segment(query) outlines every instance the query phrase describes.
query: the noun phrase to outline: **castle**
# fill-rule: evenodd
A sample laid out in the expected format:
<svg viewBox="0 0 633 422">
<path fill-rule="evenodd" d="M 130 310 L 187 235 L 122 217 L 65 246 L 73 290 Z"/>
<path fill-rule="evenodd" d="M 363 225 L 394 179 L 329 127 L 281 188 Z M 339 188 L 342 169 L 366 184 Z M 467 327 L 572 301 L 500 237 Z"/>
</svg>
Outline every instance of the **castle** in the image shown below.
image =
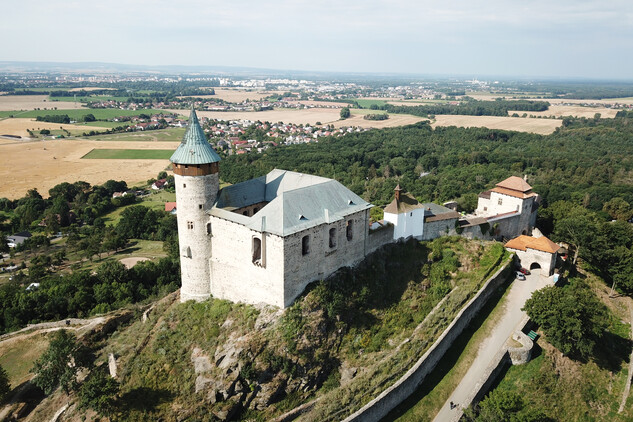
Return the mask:
<svg viewBox="0 0 633 422">
<path fill-rule="evenodd" d="M 369 210 L 372 206 L 338 182 L 330 179 L 281 170 L 273 170 L 265 176 L 219 189 L 219 157 L 208 142 L 193 109 L 188 128 L 181 143 L 171 157 L 175 179 L 182 280 L 181 301 L 206 299 L 211 296 L 254 304 L 261 302 L 281 307 L 288 307 L 311 281 L 325 278 L 341 267 L 355 265 L 377 246 L 369 241 Z"/>
<path fill-rule="evenodd" d="M 171 157 L 175 179 L 182 286 L 181 301 L 193 300 L 200 301 L 213 297 L 252 304 L 265 303 L 284 308 L 291 305 L 310 282 L 326 278 L 340 268 L 357 264 L 369 253 L 387 243 L 411 237 L 427 241 L 443 235 L 458 234 L 467 237 L 503 239 L 530 233 L 535 221 L 538 197 L 523 179 L 514 176 L 501 182 L 493 189 L 479 195 L 479 203 L 474 215 L 462 216 L 453 209 L 431 203 L 421 203 L 397 186 L 394 200 L 385 209 L 385 224 L 370 225 L 369 211 L 372 206 L 335 180 L 277 169 L 261 177 L 219 189 L 219 156 L 209 144 L 197 118 L 196 112 L 192 109 L 188 127 L 181 143 Z"/>
</svg>

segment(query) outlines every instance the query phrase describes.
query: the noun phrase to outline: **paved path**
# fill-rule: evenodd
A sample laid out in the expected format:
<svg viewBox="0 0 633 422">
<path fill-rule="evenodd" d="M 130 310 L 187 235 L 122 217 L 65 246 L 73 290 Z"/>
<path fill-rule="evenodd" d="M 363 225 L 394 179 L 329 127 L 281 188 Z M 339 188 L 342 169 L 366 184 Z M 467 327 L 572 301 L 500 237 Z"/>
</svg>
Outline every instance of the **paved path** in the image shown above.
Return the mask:
<svg viewBox="0 0 633 422">
<path fill-rule="evenodd" d="M 501 349 L 507 348 L 506 342 L 512 334 L 525 315 L 521 309 L 527 299 L 531 297 L 532 292 L 552 283 L 552 278 L 546 278 L 534 273 L 524 281 L 514 280 L 506 297 L 505 313 L 500 318 L 497 324 L 480 346 L 477 356 L 464 377 L 436 416 L 434 422 L 458 421 L 462 414 L 462 407 L 467 407 L 470 403 L 466 403 L 481 380 L 488 367 Z M 455 408 L 451 409 L 451 401 L 455 404 Z"/>
</svg>

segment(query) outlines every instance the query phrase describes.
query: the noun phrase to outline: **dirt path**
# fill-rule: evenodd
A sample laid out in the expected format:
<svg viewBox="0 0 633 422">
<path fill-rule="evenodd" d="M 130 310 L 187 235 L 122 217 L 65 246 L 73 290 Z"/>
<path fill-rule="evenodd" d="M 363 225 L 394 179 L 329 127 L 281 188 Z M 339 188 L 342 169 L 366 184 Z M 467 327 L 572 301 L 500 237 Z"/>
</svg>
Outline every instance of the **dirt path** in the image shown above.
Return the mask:
<svg viewBox="0 0 633 422">
<path fill-rule="evenodd" d="M 628 375 L 626 384 L 625 389 L 623 393 L 618 413 L 622 413 L 626 404 L 626 402 L 630 393 L 631 383 L 633 376 L 633 349 L 631 355 L 629 361 Z M 633 306 L 629 301 L 629 306 L 631 322 L 631 335 L 633 339 Z"/>
<path fill-rule="evenodd" d="M 500 350 L 509 347 L 506 343 L 525 315 L 521 308 L 534 291 L 544 287 L 550 283 L 551 278 L 546 278 L 536 274 L 532 274 L 524 281 L 514 280 L 508 294 L 504 314 L 499 318 L 499 322 L 480 346 L 477 356 L 467 372 L 434 419 L 435 422 L 458 421 L 462 415 L 463 411 L 470 403 L 466 403 L 472 395 L 471 393 L 478 387 L 486 371 Z M 451 403 L 457 405 L 452 407 Z"/>
<path fill-rule="evenodd" d="M 53 322 L 47 322 L 30 325 L 20 330 L 0 336 L 0 344 L 4 344 L 26 338 L 38 334 L 65 329 L 77 331 L 81 329 L 91 329 L 107 320 L 105 317 L 97 317 L 89 319 L 81 319 L 71 318 Z M 70 320 L 70 324 L 66 322 Z"/>
</svg>

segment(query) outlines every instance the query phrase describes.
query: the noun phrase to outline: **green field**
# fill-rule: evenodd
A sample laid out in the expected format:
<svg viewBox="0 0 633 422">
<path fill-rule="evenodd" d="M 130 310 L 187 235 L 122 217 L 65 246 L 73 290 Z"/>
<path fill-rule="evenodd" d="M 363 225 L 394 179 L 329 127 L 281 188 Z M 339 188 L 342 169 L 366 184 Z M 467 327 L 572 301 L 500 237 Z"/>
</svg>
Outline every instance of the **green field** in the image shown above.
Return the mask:
<svg viewBox="0 0 633 422">
<path fill-rule="evenodd" d="M 370 106 L 376 104 L 374 105 L 381 106 L 386 105 L 386 101 L 377 99 L 376 100 L 372 99 L 354 99 L 359 105 L 360 106 L 364 108 L 369 108 Z"/>
<path fill-rule="evenodd" d="M 130 122 L 121 122 L 101 121 L 96 121 L 92 122 L 76 123 L 76 125 L 91 127 L 99 127 L 114 128 L 122 126 L 128 126 L 132 123 Z"/>
<path fill-rule="evenodd" d="M 54 115 L 68 115 L 70 119 L 77 120 L 88 114 L 93 114 L 96 119 L 112 119 L 121 116 L 137 116 L 141 114 L 145 114 L 149 115 L 163 112 L 164 111 L 153 109 L 125 110 L 115 109 L 90 109 L 87 108 L 83 109 L 57 110 L 44 110 L 12 111 L 0 111 L 0 118 L 12 116 L 22 118 L 35 118 L 39 116 Z"/>
<path fill-rule="evenodd" d="M 126 101 L 131 96 L 120 97 L 122 96 L 113 96 L 95 95 L 93 96 L 69 96 L 53 97 L 49 97 L 49 101 L 54 102 L 58 101 L 71 102 L 77 101 L 83 103 L 87 102 L 106 101 Z"/>
<path fill-rule="evenodd" d="M 118 133 L 109 135 L 100 135 L 96 138 L 89 138 L 92 139 L 102 141 L 116 141 L 143 142 L 152 141 L 181 142 L 185 131 L 185 128 L 167 128 L 169 129 L 158 130 L 131 132 Z M 102 122 L 94 122 L 98 124 Z"/>
<path fill-rule="evenodd" d="M 142 149 L 144 150 L 136 149 L 94 149 L 82 157 L 84 159 L 169 159 L 175 150 L 160 150 Z"/>
</svg>

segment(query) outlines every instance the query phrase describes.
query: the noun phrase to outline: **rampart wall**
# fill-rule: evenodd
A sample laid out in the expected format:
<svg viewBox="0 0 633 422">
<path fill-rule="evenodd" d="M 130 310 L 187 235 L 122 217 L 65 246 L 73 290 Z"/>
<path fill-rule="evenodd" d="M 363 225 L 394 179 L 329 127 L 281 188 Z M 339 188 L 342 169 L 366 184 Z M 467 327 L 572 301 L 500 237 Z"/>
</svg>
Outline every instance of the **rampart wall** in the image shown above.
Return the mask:
<svg viewBox="0 0 633 422">
<path fill-rule="evenodd" d="M 508 278 L 512 263 L 508 262 L 488 279 L 484 285 L 477 293 L 462 309 L 437 340 L 409 370 L 401 378 L 362 408 L 344 420 L 345 422 L 360 421 L 379 421 L 398 405 L 413 393 L 435 367 L 456 340 L 493 294 Z"/>
</svg>

